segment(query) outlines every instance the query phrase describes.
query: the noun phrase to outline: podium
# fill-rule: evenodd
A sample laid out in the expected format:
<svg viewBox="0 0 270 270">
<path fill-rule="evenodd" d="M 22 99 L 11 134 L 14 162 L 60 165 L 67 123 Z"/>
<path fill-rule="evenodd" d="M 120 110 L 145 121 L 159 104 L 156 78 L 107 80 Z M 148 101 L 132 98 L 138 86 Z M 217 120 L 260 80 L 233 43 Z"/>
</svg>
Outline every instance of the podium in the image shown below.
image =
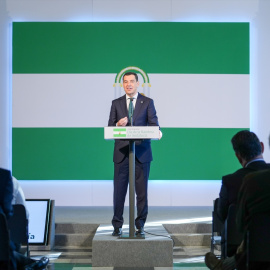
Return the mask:
<svg viewBox="0 0 270 270">
<path fill-rule="evenodd" d="M 162 225 L 151 226 L 152 231 L 154 229 L 157 234 L 150 234 L 147 238 L 135 235 L 135 219 L 134 215 L 135 205 L 135 145 L 136 140 L 150 139 L 155 140 L 159 139 L 159 126 L 128 126 L 126 127 L 104 127 L 104 136 L 106 140 L 127 140 L 129 143 L 129 235 L 120 237 L 118 238 L 111 235 L 111 228 L 108 228 L 107 224 L 104 226 L 100 225 L 97 230 L 92 242 L 92 267 L 117 267 L 125 269 L 132 267 L 136 269 L 160 267 L 166 267 L 173 268 L 173 241 L 169 237 L 168 233 Z M 167 237 L 162 237 L 163 235 Z"/>
<path fill-rule="evenodd" d="M 116 127 L 118 126 L 112 127 L 104 127 L 104 138 L 107 140 L 129 140 L 129 235 L 121 235 L 120 238 L 123 239 L 133 239 L 144 238 L 144 236 L 135 236 L 135 222 L 134 224 L 135 216 L 135 157 L 135 140 L 141 140 L 145 139 L 158 140 L 159 138 L 159 126 L 136 126 Z"/>
</svg>

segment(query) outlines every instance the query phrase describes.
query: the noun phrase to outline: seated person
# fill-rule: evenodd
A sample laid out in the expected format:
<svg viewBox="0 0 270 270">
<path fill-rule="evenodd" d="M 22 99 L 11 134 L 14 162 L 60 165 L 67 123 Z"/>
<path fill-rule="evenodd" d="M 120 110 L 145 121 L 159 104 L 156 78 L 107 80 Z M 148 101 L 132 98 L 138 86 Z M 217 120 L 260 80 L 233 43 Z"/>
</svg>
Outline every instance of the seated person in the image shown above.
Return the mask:
<svg viewBox="0 0 270 270">
<path fill-rule="evenodd" d="M 12 175 L 13 189 L 13 194 L 12 205 L 20 204 L 24 206 L 26 210 L 26 214 L 28 220 L 29 218 L 29 213 L 26 206 L 25 200 L 25 196 L 23 191 L 18 180 L 13 176 Z"/>
<path fill-rule="evenodd" d="M 12 205 L 22 205 L 25 207 L 26 213 L 26 217 L 29 221 L 29 213 L 26 206 L 25 198 L 24 193 L 22 189 L 18 180 L 13 176 L 12 175 L 13 189 L 13 194 Z M 15 248 L 16 251 L 20 252 L 21 248 L 21 244 L 17 243 L 14 242 Z"/>
<path fill-rule="evenodd" d="M 265 162 L 263 158 L 264 147 L 263 143 L 259 141 L 258 137 L 254 133 L 247 130 L 243 130 L 234 135 L 231 141 L 235 154 L 239 162 L 242 166 L 242 168 L 231 174 L 222 177 L 222 184 L 217 205 L 217 215 L 222 222 L 224 223 L 227 217 L 228 213 L 229 206 L 232 204 L 236 204 L 238 195 L 243 179 L 247 174 L 260 170 L 266 169 L 270 169 L 270 165 Z M 221 251 L 221 255 L 224 259 L 225 249 L 225 232 L 223 229 L 222 236 L 221 244 L 222 248 Z M 235 254 L 238 246 L 228 246 L 227 253 L 229 257 Z"/>
<path fill-rule="evenodd" d="M 237 213 L 236 222 L 238 229 L 245 234 L 248 227 L 249 222 L 253 216 L 258 213 L 270 213 L 270 169 L 267 169 L 248 174 L 243 180 L 243 182 L 239 191 L 239 195 L 237 201 L 238 209 Z M 209 269 L 222 270 L 234 270 L 232 269 L 245 270 L 246 268 L 246 245 L 245 238 L 234 256 L 223 259 L 218 259 L 214 254 L 210 252 L 205 255 L 205 263 Z M 261 269 L 263 270 L 270 269 L 270 264 L 267 262 L 252 262 L 250 265 L 250 269 Z"/>
<path fill-rule="evenodd" d="M 24 256 L 16 251 L 15 250 L 14 244 L 11 240 L 10 247 L 10 261 L 8 262 L 4 261 L 0 261 L 0 269 L 21 270 L 34 270 L 45 269 L 49 261 L 48 257 L 43 257 L 37 261 L 30 258 Z M 11 204 L 13 196 L 13 184 L 11 174 L 8 170 L 0 168 L 0 209 L 5 215 L 7 220 L 12 214 L 12 204 Z"/>
</svg>

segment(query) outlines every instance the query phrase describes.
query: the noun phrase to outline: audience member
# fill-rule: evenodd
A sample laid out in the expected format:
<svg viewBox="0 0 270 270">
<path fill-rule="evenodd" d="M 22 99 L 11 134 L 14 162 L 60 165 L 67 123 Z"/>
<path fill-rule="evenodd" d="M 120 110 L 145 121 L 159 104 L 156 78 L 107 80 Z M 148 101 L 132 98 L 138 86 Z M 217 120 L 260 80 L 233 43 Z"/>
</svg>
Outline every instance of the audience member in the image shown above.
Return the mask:
<svg viewBox="0 0 270 270">
<path fill-rule="evenodd" d="M 24 205 L 24 206 L 26 210 L 27 219 L 29 219 L 29 212 L 28 212 L 25 200 L 25 196 L 20 184 L 18 180 L 13 176 L 12 175 L 13 189 L 13 194 L 12 205 L 21 204 L 19 205 Z"/>
<path fill-rule="evenodd" d="M 22 189 L 18 180 L 13 176 L 12 175 L 13 189 L 13 194 L 12 205 L 17 205 L 19 204 L 24 206 L 26 211 L 26 216 L 29 221 L 29 213 L 26 206 L 25 198 L 24 193 Z M 15 243 L 14 241 L 15 250 L 19 252 L 20 252 L 21 248 L 21 244 L 19 243 Z"/>
<path fill-rule="evenodd" d="M 264 146 L 263 144 L 254 133 L 247 130 L 243 130 L 234 135 L 231 141 L 235 154 L 239 162 L 242 166 L 242 168 L 231 174 L 222 177 L 222 184 L 219 196 L 217 210 L 217 214 L 221 221 L 224 223 L 227 217 L 228 213 L 229 206 L 232 204 L 236 204 L 239 191 L 241 185 L 244 177 L 248 174 L 256 171 L 266 169 L 270 169 L 270 164 L 266 164 L 263 158 Z M 236 252 L 237 246 L 233 245 L 227 245 L 227 256 L 233 256 Z M 222 235 L 222 239 L 221 243 L 222 249 L 222 258 L 224 258 L 225 250 L 225 232 L 223 229 Z"/>
<path fill-rule="evenodd" d="M 250 219 L 256 214 L 261 213 L 270 213 L 270 169 L 266 169 L 248 174 L 243 180 L 243 182 L 240 188 L 237 203 L 238 207 L 237 214 L 237 226 L 239 230 L 245 233 L 248 227 Z M 232 269 L 245 270 L 246 268 L 246 243 L 244 238 L 242 243 L 237 250 L 236 254 L 232 256 L 225 259 L 218 259 L 214 254 L 210 252 L 206 254 L 205 259 L 206 264 L 209 269 L 222 270 L 234 270 Z M 270 269 L 270 264 L 267 262 L 252 262 L 249 269 L 261 269 L 265 270 Z M 270 140 L 269 143 L 270 146 Z"/>
<path fill-rule="evenodd" d="M 0 269 L 21 270 L 37 270 L 46 268 L 47 263 L 48 264 L 49 260 L 47 257 L 43 257 L 38 261 L 32 259 L 24 256 L 16 251 L 15 250 L 14 242 L 10 242 L 10 262 L 0 261 Z M 0 209 L 5 215 L 7 219 L 12 215 L 12 208 L 13 188 L 13 184 L 11 174 L 8 170 L 0 168 Z"/>
</svg>

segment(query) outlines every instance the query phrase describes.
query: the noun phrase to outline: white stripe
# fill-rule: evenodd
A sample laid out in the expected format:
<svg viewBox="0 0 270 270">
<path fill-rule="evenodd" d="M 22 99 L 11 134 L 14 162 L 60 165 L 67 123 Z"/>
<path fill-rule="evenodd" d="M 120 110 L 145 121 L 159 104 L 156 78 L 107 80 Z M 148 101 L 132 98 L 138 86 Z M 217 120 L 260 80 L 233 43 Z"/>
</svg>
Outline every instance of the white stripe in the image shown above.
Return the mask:
<svg viewBox="0 0 270 270">
<path fill-rule="evenodd" d="M 13 127 L 102 127 L 107 126 L 111 103 L 115 96 L 114 81 L 116 74 L 13 74 Z M 249 75 L 219 74 L 149 74 L 151 87 L 148 95 L 154 100 L 161 127 L 216 128 L 249 128 Z M 117 96 L 124 94 L 123 90 Z M 139 91 L 143 92 L 141 86 Z"/>
<path fill-rule="evenodd" d="M 114 98 L 114 90 L 113 86 L 115 74 L 31 74 L 15 74 L 13 77 L 13 127 L 100 127 L 107 126 L 111 103 Z"/>
<path fill-rule="evenodd" d="M 219 74 L 181 74 L 177 75 L 165 74 L 151 74 L 151 96 L 154 100 L 158 113 L 160 126 L 164 127 L 211 128 L 248 128 L 250 124 L 249 111 L 249 75 Z"/>
<path fill-rule="evenodd" d="M 56 201 L 58 206 L 112 206 L 113 202 L 113 180 L 75 180 L 53 180 L 49 181 L 39 180 L 20 180 L 20 183 L 25 193 L 25 198 L 50 198 Z M 213 200 L 218 197 L 222 180 L 156 180 L 150 180 L 148 183 L 149 197 L 149 206 L 213 206 Z M 129 206 L 129 195 L 128 192 L 124 205 Z M 209 211 L 209 216 L 212 214 Z"/>
<path fill-rule="evenodd" d="M 122 134 L 122 135 L 126 134 L 126 131 L 115 131 L 113 132 L 114 136 L 115 134 L 119 135 L 117 134 Z"/>
</svg>

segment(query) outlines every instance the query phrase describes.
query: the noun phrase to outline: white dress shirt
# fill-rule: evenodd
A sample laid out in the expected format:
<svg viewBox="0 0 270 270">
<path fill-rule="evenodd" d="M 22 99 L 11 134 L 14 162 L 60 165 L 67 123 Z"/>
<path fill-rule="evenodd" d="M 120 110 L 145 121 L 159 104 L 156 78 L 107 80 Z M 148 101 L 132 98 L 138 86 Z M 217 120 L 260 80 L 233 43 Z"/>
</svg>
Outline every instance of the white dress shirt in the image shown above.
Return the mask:
<svg viewBox="0 0 270 270">
<path fill-rule="evenodd" d="M 132 97 L 133 99 L 133 107 L 135 110 L 136 101 L 138 97 L 138 93 L 137 93 Z M 129 110 L 130 97 L 127 95 L 126 96 L 127 109 Z"/>
</svg>

